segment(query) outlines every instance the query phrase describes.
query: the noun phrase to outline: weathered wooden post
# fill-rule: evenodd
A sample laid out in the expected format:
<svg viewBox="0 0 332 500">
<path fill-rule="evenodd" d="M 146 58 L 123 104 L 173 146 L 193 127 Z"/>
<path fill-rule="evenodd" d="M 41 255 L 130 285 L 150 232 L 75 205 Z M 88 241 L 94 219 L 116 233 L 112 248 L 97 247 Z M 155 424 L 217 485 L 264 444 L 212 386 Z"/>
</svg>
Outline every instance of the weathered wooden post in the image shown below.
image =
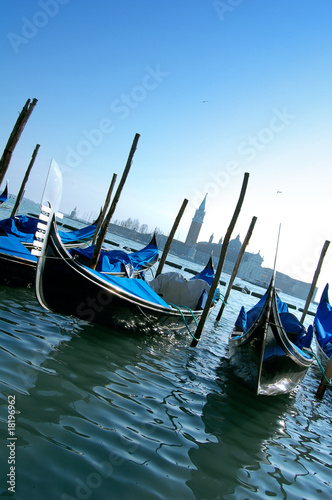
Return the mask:
<svg viewBox="0 0 332 500">
<path fill-rule="evenodd" d="M 232 273 L 226 293 L 221 306 L 218 314 L 215 320 L 219 321 L 221 317 L 231 291 L 233 283 L 236 277 L 243 255 L 248 244 L 258 217 L 253 216 L 251 223 L 246 236 L 244 240 L 239 254 Z"/>
<path fill-rule="evenodd" d="M 236 223 L 239 214 L 241 210 L 247 187 L 249 177 L 249 173 L 245 172 L 244 178 L 241 191 L 238 202 L 229 226 L 224 239 L 214 279 L 211 286 L 208 296 L 207 301 L 205 306 L 200 320 L 197 327 L 195 335 L 195 339 L 192 340 L 191 347 L 196 347 L 199 340 L 213 300 L 219 281 L 222 270 L 230 239 L 231 235 Z"/>
<path fill-rule="evenodd" d="M 303 323 L 308 310 L 317 282 L 326 253 L 330 243 L 330 241 L 326 240 L 324 244 L 316 270 L 314 276 L 306 301 L 305 305 L 300 322 Z"/>
<path fill-rule="evenodd" d="M 5 176 L 11 159 L 11 157 L 13 152 L 19 139 L 28 120 L 33 110 L 37 103 L 37 99 L 33 99 L 30 104 L 30 99 L 28 99 L 19 116 L 13 129 L 3 153 L 0 162 L 0 186 Z"/>
<path fill-rule="evenodd" d="M 92 242 L 93 246 L 96 243 L 99 231 L 101 227 L 107 210 L 110 202 L 112 192 L 117 178 L 117 174 L 114 173 L 112 179 L 107 195 L 105 201 L 104 206 L 100 215 L 99 218 L 93 238 Z"/>
<path fill-rule="evenodd" d="M 173 226 L 170 232 L 166 242 L 164 248 L 155 276 L 156 277 L 161 273 L 164 265 L 174 237 L 176 231 L 185 209 L 189 200 L 185 199 L 184 200 L 176 218 L 173 224 Z"/>
<path fill-rule="evenodd" d="M 113 215 L 118 201 L 130 170 L 134 154 L 136 149 L 140 134 L 136 134 L 134 138 L 124 171 L 121 178 L 120 182 L 114 197 L 111 204 L 110 208 L 102 224 L 95 247 L 92 257 L 90 261 L 90 268 L 95 269 L 98 262 L 103 242 L 106 236 L 107 231 L 111 218 Z"/>
<path fill-rule="evenodd" d="M 37 144 L 34 150 L 29 164 L 24 177 L 19 191 L 13 208 L 12 210 L 11 217 L 15 217 L 19 208 L 19 206 L 22 200 L 25 188 L 25 186 L 28 180 L 31 170 L 33 166 L 40 147 L 40 146 L 41 145 Z"/>
</svg>

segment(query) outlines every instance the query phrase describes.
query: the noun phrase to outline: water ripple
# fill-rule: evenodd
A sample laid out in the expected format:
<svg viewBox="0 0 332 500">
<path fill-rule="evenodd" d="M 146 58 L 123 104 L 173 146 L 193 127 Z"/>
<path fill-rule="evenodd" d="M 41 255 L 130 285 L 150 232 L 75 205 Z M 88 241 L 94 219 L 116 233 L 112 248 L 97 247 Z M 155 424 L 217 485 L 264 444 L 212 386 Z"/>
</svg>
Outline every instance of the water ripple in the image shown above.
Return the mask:
<svg viewBox="0 0 332 500">
<path fill-rule="evenodd" d="M 233 310 L 229 311 L 217 325 L 211 317 L 197 348 L 190 348 L 191 340 L 188 335 L 163 335 L 157 336 L 126 334 L 47 312 L 41 309 L 31 290 L 14 291 L 2 288 L 0 305 L 1 405 L 0 421 L 5 427 L 7 398 L 10 393 L 16 396 L 17 416 L 17 499 L 81 500 L 160 499 L 164 500 L 264 498 L 327 498 L 331 487 L 331 400 L 328 396 L 318 403 L 313 396 L 318 383 L 316 369 L 310 370 L 300 390 L 287 397 L 256 397 L 234 378 L 227 359 L 227 341 Z M 6 449 L 0 450 L 1 464 L 7 464 Z M 5 492 L 4 475 L 1 484 Z"/>
</svg>

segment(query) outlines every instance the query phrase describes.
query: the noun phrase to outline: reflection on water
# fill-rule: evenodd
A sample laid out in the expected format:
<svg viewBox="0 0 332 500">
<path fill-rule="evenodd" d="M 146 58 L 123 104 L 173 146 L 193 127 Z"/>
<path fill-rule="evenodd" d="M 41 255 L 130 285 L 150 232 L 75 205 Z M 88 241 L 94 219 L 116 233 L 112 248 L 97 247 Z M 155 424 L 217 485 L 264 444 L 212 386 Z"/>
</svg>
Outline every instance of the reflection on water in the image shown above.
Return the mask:
<svg viewBox="0 0 332 500">
<path fill-rule="evenodd" d="M 188 484 L 198 499 L 216 499 L 263 498 L 270 497 L 296 499 L 324 498 L 331 485 L 331 461 L 326 452 L 331 449 L 331 417 L 322 424 L 321 405 L 300 392 L 296 394 L 273 397 L 261 397 L 255 395 L 233 378 L 228 362 L 225 360 L 217 369 L 219 392 L 209 394 L 202 415 L 205 431 L 211 437 L 189 452 L 189 456 L 196 467 Z M 321 431 L 320 425 L 324 426 L 325 435 Z M 318 451 L 322 447 L 326 450 L 322 453 Z"/>
<path fill-rule="evenodd" d="M 280 436 L 285 436 L 285 415 L 292 405 L 292 400 L 288 397 L 269 398 L 256 396 L 245 387 L 242 386 L 234 379 L 226 359 L 217 369 L 219 391 L 207 395 L 207 401 L 203 408 L 202 417 L 205 427 L 205 433 L 211 437 L 191 450 L 189 454 L 197 469 L 193 471 L 191 480 L 187 483 L 199 498 L 220 498 L 221 492 L 224 498 L 240 498 L 238 489 L 244 490 L 256 492 L 260 490 L 259 482 L 252 481 L 253 473 L 261 468 L 265 464 L 269 464 L 269 448 L 267 442 L 270 438 L 276 439 Z"/>
</svg>

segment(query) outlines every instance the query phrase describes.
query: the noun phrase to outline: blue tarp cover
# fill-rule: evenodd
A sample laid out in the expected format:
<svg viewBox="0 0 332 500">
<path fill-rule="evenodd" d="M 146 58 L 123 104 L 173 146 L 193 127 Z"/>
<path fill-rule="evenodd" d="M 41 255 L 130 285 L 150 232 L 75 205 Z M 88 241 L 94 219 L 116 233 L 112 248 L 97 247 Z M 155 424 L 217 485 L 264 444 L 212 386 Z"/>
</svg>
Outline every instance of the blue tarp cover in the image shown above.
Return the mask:
<svg viewBox="0 0 332 500">
<path fill-rule="evenodd" d="M 83 228 L 71 231 L 65 232 L 67 231 L 58 230 L 59 235 L 63 244 L 68 244 L 73 243 L 77 241 L 85 241 L 90 239 L 93 238 L 94 233 L 96 229 L 96 225 L 94 224 Z"/>
<path fill-rule="evenodd" d="M 313 335 L 311 331 L 307 331 L 303 325 L 296 317 L 294 314 L 288 312 L 286 313 L 279 313 L 280 319 L 289 339 L 301 349 L 305 347 L 309 348 L 311 344 Z"/>
<path fill-rule="evenodd" d="M 119 273 L 125 271 L 128 277 L 132 276 L 134 270 L 138 271 L 142 269 L 142 267 L 153 261 L 158 254 L 158 247 L 150 244 L 138 251 L 129 254 L 122 250 L 113 250 L 101 249 L 100 256 L 96 270 L 100 272 L 106 272 Z M 83 249 L 73 249 L 69 252 L 73 255 L 80 255 L 90 260 L 93 254 L 95 246 L 94 245 Z"/>
<path fill-rule="evenodd" d="M 152 244 L 148 244 L 147 246 L 142 249 L 135 252 L 129 254 L 134 270 L 140 270 L 142 267 L 142 261 L 144 266 L 154 261 L 159 254 L 158 248 L 157 246 Z"/>
<path fill-rule="evenodd" d="M 329 302 L 328 293 L 328 289 L 329 285 L 327 284 L 324 289 L 320 302 L 317 309 L 314 321 L 318 336 L 320 345 L 324 349 L 326 345 L 332 341 L 332 308 Z"/>
<path fill-rule="evenodd" d="M 14 236 L 8 235 L 10 236 L 0 236 L 0 252 L 3 253 L 15 256 L 29 260 L 32 262 L 37 262 L 37 258 L 31 254 L 29 250 L 19 241 L 19 239 Z"/>
<path fill-rule="evenodd" d="M 210 268 L 206 269 L 204 269 L 198 274 L 191 278 L 192 279 L 201 279 L 205 281 L 211 286 L 214 278 L 215 274 L 214 270 Z"/>
<path fill-rule="evenodd" d="M 35 233 L 38 220 L 36 220 L 35 226 L 30 230 L 26 229 L 28 228 L 23 224 L 19 224 L 19 228 L 16 224 L 18 221 L 13 218 L 9 218 L 0 221 L 0 228 L 5 234 L 14 236 L 23 242 L 32 243 L 34 239 L 34 235 Z M 31 224 L 29 221 L 29 227 Z"/>
<path fill-rule="evenodd" d="M 191 278 L 191 280 L 199 279 L 203 280 L 211 287 L 215 274 L 214 269 L 212 268 L 204 268 L 200 273 Z M 203 290 L 202 294 L 197 304 L 196 309 L 204 309 L 206 303 L 208 298 L 208 292 L 205 290 Z M 213 299 L 214 303 L 218 294 L 218 287 L 217 286 Z"/>
<path fill-rule="evenodd" d="M 301 348 L 310 346 L 312 339 L 312 332 L 308 332 L 296 317 L 296 316 L 289 312 L 287 304 L 282 301 L 277 294 L 277 305 L 280 318 L 282 325 L 286 332 L 289 339 L 297 346 Z M 244 307 L 242 305 L 240 312 L 236 321 L 235 326 L 244 333 L 248 331 L 253 324 L 259 317 L 267 298 L 267 291 L 256 305 L 246 312 Z"/>
<path fill-rule="evenodd" d="M 129 256 L 125 251 L 119 250 L 109 250 L 101 249 L 100 256 L 97 265 L 96 270 L 100 272 L 122 273 L 124 270 L 129 278 L 133 275 L 133 265 Z M 96 245 L 92 245 L 87 248 L 81 249 L 72 249 L 68 252 L 73 256 L 77 255 L 82 256 L 88 260 L 90 260 L 93 254 Z"/>
<path fill-rule="evenodd" d="M 248 331 L 253 324 L 258 318 L 264 306 L 267 299 L 267 291 L 260 300 L 250 310 L 246 312 L 244 307 L 241 308 L 240 312 L 235 324 L 238 328 L 244 332 Z M 288 313 L 288 308 L 287 304 L 282 301 L 277 294 L 277 304 L 279 313 Z"/>
<path fill-rule="evenodd" d="M 82 266 L 92 273 L 100 278 L 105 281 L 121 289 L 126 292 L 136 296 L 153 303 L 169 308 L 172 307 L 164 301 L 146 282 L 140 279 L 135 279 L 123 277 L 120 277 L 102 274 L 97 271 L 92 270 L 86 266 Z"/>
<path fill-rule="evenodd" d="M 6 233 L 18 237 L 22 242 L 31 243 L 34 241 L 35 234 L 39 220 L 38 218 L 27 216 L 17 216 L 14 218 L 8 218 L 0 221 L 0 229 Z M 84 241 L 93 237 L 96 228 L 95 224 L 73 231 L 68 231 L 68 232 L 59 230 L 59 234 L 61 238 L 62 243 L 69 244 L 78 241 Z"/>
</svg>

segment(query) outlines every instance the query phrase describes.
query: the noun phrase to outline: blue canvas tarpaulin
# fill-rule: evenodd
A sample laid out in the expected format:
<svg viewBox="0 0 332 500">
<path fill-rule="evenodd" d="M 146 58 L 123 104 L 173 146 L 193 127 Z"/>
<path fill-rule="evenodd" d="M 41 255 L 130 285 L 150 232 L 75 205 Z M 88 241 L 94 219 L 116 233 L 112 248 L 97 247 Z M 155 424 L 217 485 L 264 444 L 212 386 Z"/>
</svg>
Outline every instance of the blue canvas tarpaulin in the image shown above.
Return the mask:
<svg viewBox="0 0 332 500">
<path fill-rule="evenodd" d="M 3 233 L 12 235 L 16 237 L 21 241 L 27 243 L 32 243 L 34 239 L 39 219 L 34 217 L 26 216 L 17 216 L 13 218 L 8 218 L 0 221 L 0 228 Z M 62 243 L 68 245 L 71 243 L 88 240 L 92 238 L 96 228 L 96 224 L 92 224 L 92 225 L 79 229 L 71 231 L 66 231 L 58 230 Z"/>
</svg>

